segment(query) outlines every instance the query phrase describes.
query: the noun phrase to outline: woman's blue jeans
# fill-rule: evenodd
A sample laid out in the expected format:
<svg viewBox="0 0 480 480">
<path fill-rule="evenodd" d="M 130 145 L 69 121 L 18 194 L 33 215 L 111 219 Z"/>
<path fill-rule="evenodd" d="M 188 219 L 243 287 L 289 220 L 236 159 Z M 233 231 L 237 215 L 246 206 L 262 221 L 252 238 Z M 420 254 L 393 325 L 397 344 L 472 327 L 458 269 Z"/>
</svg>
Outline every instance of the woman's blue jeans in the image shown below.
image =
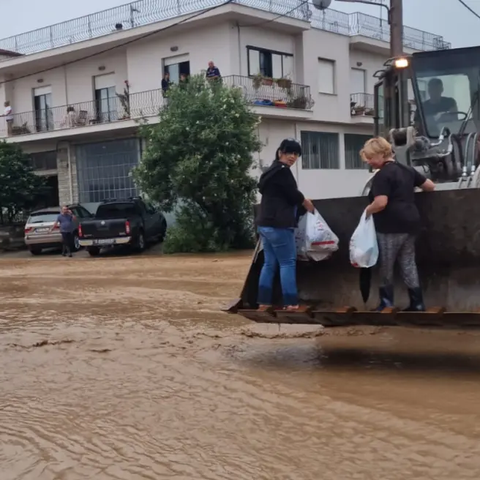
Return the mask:
<svg viewBox="0 0 480 480">
<path fill-rule="evenodd" d="M 258 232 L 261 238 L 264 252 L 264 262 L 259 279 L 258 302 L 261 305 L 272 305 L 273 287 L 276 270 L 278 265 L 280 269 L 280 278 L 282 290 L 284 306 L 294 305 L 298 305 L 298 297 L 296 279 L 296 248 L 294 230 L 293 228 L 258 227 Z"/>
</svg>

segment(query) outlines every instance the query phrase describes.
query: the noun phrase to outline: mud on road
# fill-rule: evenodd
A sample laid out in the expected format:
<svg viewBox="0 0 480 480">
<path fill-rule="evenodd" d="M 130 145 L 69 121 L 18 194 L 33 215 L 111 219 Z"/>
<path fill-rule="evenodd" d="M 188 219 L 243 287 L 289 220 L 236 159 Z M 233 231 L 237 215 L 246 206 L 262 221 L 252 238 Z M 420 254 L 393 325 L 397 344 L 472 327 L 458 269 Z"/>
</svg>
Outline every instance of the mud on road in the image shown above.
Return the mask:
<svg viewBox="0 0 480 480">
<path fill-rule="evenodd" d="M 218 311 L 222 303 L 238 295 L 249 265 L 250 253 L 236 255 L 176 256 L 146 255 L 91 258 L 81 255 L 71 259 L 48 255 L 33 259 L 22 255 L 0 258 L 0 480 L 156 480 L 165 478 L 179 480 L 333 480 L 478 479 L 480 475 L 480 337 L 472 334 L 387 329 L 345 330 L 325 334 L 319 329 L 254 325 Z"/>
</svg>

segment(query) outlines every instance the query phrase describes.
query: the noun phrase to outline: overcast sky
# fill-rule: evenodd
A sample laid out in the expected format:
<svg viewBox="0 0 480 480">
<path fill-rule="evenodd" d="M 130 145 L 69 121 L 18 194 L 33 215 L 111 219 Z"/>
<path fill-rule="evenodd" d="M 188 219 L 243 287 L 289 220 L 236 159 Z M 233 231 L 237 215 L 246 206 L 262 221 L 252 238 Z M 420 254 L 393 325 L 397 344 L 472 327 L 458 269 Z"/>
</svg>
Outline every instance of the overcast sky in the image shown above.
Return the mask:
<svg viewBox="0 0 480 480">
<path fill-rule="evenodd" d="M 21 0 L 0 0 L 0 17 L 2 21 L 0 38 L 6 37 L 98 11 L 127 3 L 129 1 L 115 0 L 83 0 L 79 1 L 69 0 Z M 458 0 L 404 0 L 404 23 L 409 26 L 441 35 L 455 47 L 480 45 L 480 20 L 463 7 Z M 381 7 L 344 3 L 337 0 L 332 0 L 332 8 L 349 12 L 361 11 L 372 15 L 379 16 Z M 480 14 L 480 0 L 464 0 L 467 4 Z"/>
</svg>

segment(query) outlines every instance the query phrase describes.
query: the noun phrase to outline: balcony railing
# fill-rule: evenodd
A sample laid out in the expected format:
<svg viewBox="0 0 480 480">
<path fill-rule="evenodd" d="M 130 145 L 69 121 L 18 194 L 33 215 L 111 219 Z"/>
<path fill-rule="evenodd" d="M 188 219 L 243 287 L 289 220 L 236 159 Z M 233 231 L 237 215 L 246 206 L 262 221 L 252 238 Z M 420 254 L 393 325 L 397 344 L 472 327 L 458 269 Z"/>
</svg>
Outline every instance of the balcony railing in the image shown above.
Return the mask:
<svg viewBox="0 0 480 480">
<path fill-rule="evenodd" d="M 275 80 L 258 76 L 254 78 L 236 75 L 224 77 L 223 81 L 227 85 L 240 89 L 249 103 L 255 106 L 267 106 L 277 108 L 289 108 L 305 110 L 311 109 L 313 105 L 309 86 L 293 83 L 288 79 L 281 79 Z"/>
<path fill-rule="evenodd" d="M 222 5 L 225 0 L 138 0 L 131 3 L 17 35 L 0 40 L 0 49 L 27 55 L 81 42 L 117 32 L 151 24 Z M 232 0 L 232 2 L 272 13 L 306 21 L 311 21 L 312 27 L 345 35 L 361 35 L 386 41 L 390 40 L 387 22 L 371 16 L 359 13 L 349 14 L 329 9 L 321 12 L 300 0 Z M 451 44 L 444 42 L 443 37 L 411 28 L 404 27 L 404 44 L 409 47 L 424 50 L 449 48 Z M 117 30 L 117 24 L 122 27 Z"/>
<path fill-rule="evenodd" d="M 0 118 L 0 138 L 64 130 L 93 125 L 98 125 L 157 116 L 165 103 L 161 88 L 143 92 L 131 93 L 126 97 L 118 96 L 98 101 L 90 101 L 48 108 L 47 109 L 14 114 L 13 125 L 9 133 L 4 116 Z M 253 78 L 234 75 L 223 77 L 222 81 L 226 86 L 240 88 L 248 102 L 254 106 L 270 106 L 278 108 L 310 109 L 313 105 L 309 86 L 292 83 L 287 79 L 279 80 L 265 79 L 261 81 Z"/>
<path fill-rule="evenodd" d="M 311 27 L 348 36 L 352 36 L 359 35 L 385 42 L 390 42 L 390 27 L 387 21 L 373 16 L 364 14 L 359 12 L 350 14 L 329 9 L 324 11 L 314 10 L 311 19 Z M 405 26 L 403 29 L 403 46 L 417 50 L 439 50 L 451 48 L 451 44 L 444 41 L 443 37 L 438 35 Z"/>
<path fill-rule="evenodd" d="M 354 116 L 367 116 L 374 117 L 374 95 L 365 93 L 356 93 L 351 95 L 350 103 L 351 115 Z"/>
<path fill-rule="evenodd" d="M 38 133 L 43 133 L 94 125 L 104 124 L 157 115 L 163 104 L 162 90 L 158 89 L 149 91 L 130 94 L 127 98 L 113 97 L 99 101 L 91 101 L 66 105 L 35 111 L 14 114 L 13 126 L 9 135 L 5 118 L 0 118 L 0 137 L 24 135 Z"/>
</svg>

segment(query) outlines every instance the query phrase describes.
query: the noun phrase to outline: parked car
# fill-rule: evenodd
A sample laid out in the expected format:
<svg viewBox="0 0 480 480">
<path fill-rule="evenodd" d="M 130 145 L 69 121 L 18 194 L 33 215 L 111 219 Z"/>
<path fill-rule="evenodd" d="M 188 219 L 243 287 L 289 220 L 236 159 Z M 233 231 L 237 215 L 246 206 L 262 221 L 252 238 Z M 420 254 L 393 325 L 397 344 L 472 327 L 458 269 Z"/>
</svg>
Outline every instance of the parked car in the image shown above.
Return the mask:
<svg viewBox="0 0 480 480">
<path fill-rule="evenodd" d="M 58 226 L 51 232 L 51 228 L 56 221 L 58 216 L 61 212 L 61 206 L 49 207 L 32 212 L 27 220 L 24 230 L 24 238 L 26 246 L 33 255 L 37 255 L 41 253 L 43 249 L 52 248 L 61 248 L 62 244 L 62 236 Z M 75 252 L 80 248 L 78 233 L 78 225 L 81 220 L 87 218 L 91 218 L 92 214 L 80 204 L 67 205 L 76 218 L 74 221 L 75 228 L 73 234 L 73 244 L 72 246 Z"/>
<path fill-rule="evenodd" d="M 162 242 L 166 236 L 167 224 L 165 217 L 150 204 L 144 202 L 139 196 L 123 200 L 106 200 L 100 204 L 93 219 L 81 219 L 79 230 L 79 244 L 86 249 L 92 257 L 98 255 L 103 247 L 129 246 L 138 251 L 143 251 L 147 243 L 157 241 Z"/>
</svg>

